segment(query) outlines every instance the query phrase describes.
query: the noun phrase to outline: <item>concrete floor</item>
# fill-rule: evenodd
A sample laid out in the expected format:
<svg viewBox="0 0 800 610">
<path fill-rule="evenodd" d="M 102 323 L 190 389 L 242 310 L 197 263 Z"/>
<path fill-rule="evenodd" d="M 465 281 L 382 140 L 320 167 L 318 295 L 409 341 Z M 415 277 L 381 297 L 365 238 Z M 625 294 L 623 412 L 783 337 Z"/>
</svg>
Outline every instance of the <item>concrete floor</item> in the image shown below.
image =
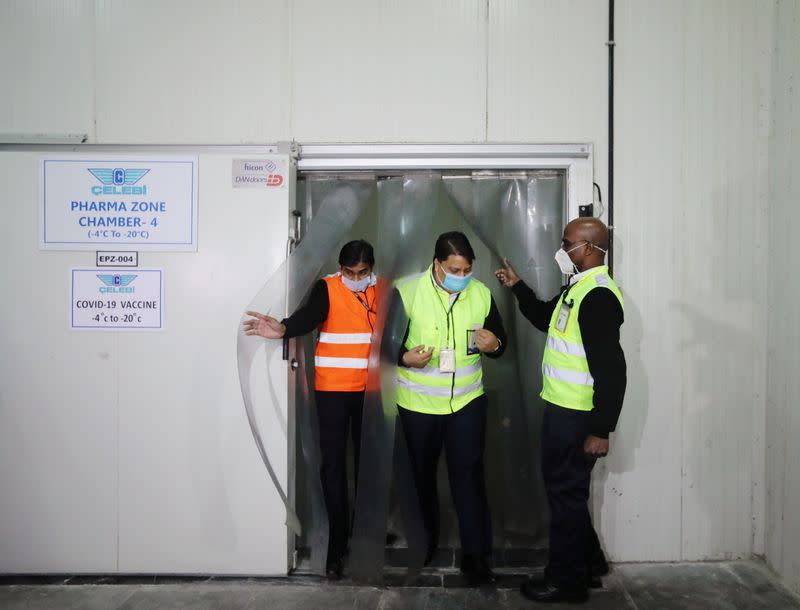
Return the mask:
<svg viewBox="0 0 800 610">
<path fill-rule="evenodd" d="M 208 580 L 188 583 L 140 584 L 7 584 L 0 586 L 0 609 L 62 610 L 173 609 L 223 610 L 246 609 L 373 609 L 390 610 L 532 608 L 537 606 L 521 597 L 516 589 L 414 588 L 399 587 L 387 588 L 359 587 L 348 584 L 332 584 L 308 578 L 296 580 Z M 772 610 L 800 608 L 800 601 L 779 585 L 770 571 L 762 563 L 747 561 L 691 564 L 624 564 L 613 566 L 611 574 L 604 579 L 604 589 L 593 591 L 590 601 L 583 608 L 660 610 L 677 609 L 768 609 Z M 83 582 L 83 578 L 68 581 Z"/>
</svg>

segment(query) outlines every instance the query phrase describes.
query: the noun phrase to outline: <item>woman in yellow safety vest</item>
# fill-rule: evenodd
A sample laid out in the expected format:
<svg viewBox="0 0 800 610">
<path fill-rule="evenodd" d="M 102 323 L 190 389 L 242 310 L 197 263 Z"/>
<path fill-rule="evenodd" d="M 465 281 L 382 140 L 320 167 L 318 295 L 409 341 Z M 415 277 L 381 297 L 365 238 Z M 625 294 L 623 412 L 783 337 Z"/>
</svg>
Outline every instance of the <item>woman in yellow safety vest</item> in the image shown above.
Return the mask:
<svg viewBox="0 0 800 610">
<path fill-rule="evenodd" d="M 471 585 L 494 582 L 489 562 L 492 548 L 491 523 L 484 478 L 484 455 L 487 403 L 482 381 L 482 354 L 494 359 L 503 353 L 507 341 L 502 321 L 488 287 L 471 276 L 475 254 L 466 236 L 458 231 L 441 234 L 436 243 L 432 264 L 422 274 L 398 282 L 398 291 L 409 322 L 399 359 L 397 386 L 397 404 L 408 449 L 427 538 L 426 565 L 438 547 L 439 517 L 436 479 L 438 459 L 444 446 L 452 496 L 458 517 L 462 552 L 461 570 Z"/>
</svg>

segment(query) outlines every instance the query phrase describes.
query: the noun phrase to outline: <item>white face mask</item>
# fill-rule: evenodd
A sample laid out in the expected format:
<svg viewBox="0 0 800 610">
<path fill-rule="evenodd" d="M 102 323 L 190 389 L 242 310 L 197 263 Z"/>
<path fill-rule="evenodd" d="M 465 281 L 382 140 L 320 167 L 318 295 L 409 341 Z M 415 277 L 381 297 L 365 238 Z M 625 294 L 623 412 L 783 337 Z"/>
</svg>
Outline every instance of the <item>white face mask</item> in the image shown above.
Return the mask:
<svg viewBox="0 0 800 610">
<path fill-rule="evenodd" d="M 575 275 L 578 271 L 576 266 L 569 257 L 568 253 L 588 243 L 592 248 L 596 248 L 606 254 L 607 251 L 589 242 L 584 242 L 577 245 L 567 251 L 564 251 L 563 247 L 558 250 L 554 257 L 561 271 L 566 275 Z"/>
<path fill-rule="evenodd" d="M 353 292 L 365 292 L 369 286 L 373 285 L 374 277 L 376 277 L 372 274 L 359 280 L 352 280 L 342 275 L 341 279 L 346 288 Z"/>
<path fill-rule="evenodd" d="M 563 274 L 568 275 L 573 275 L 577 272 L 577 268 L 570 258 L 568 253 L 584 245 L 587 242 L 585 242 L 575 246 L 568 251 L 565 251 L 562 246 L 555 254 L 555 260 Z"/>
</svg>

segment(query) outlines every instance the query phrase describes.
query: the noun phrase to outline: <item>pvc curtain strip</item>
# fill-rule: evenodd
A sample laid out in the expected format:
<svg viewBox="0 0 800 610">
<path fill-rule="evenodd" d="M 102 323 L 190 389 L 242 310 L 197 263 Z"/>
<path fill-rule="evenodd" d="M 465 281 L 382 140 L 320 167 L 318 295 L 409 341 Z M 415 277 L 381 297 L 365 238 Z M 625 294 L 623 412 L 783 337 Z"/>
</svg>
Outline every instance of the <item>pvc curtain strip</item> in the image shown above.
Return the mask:
<svg viewBox="0 0 800 610">
<path fill-rule="evenodd" d="M 263 286 L 245 309 L 259 311 L 280 319 L 295 309 L 320 274 L 323 264 L 362 212 L 365 204 L 375 187 L 372 182 L 354 182 L 334 181 L 326 186 L 322 204 L 307 234 L 300 244 Z M 282 343 L 244 334 L 242 323 L 248 317 L 243 314 L 237 329 L 237 361 L 239 378 L 246 414 L 258 451 L 270 477 L 286 509 L 287 525 L 294 534 L 301 535 L 302 525 L 274 468 L 264 441 L 265 422 L 269 419 L 268 412 L 272 410 L 272 420 L 277 422 L 285 437 L 287 433 L 287 420 L 281 411 L 275 383 L 271 375 L 267 375 L 267 392 L 254 389 L 253 368 L 259 349 L 264 349 L 268 368 L 274 360 L 281 358 Z"/>
<path fill-rule="evenodd" d="M 484 359 L 484 384 L 489 401 L 491 417 L 487 431 L 487 468 L 494 472 L 487 480 L 495 534 L 502 530 L 502 545 L 526 544 L 544 537 L 546 524 L 541 476 L 539 445 L 542 402 L 538 396 L 541 385 L 540 361 L 546 338 L 518 313 L 515 299 L 509 290 L 497 289 L 488 274 L 502 264 L 502 257 L 508 257 L 520 276 L 541 298 L 548 299 L 558 291 L 562 277 L 552 257 L 560 245 L 564 223 L 565 191 L 563 175 L 547 172 L 530 172 L 517 176 L 444 177 L 444 188 L 469 225 L 492 255 L 493 261 L 477 261 L 474 272 L 489 285 L 510 339 L 504 356 L 496 360 Z"/>
<path fill-rule="evenodd" d="M 477 276 L 490 286 L 513 339 L 505 357 L 495 361 L 484 359 L 486 388 L 496 428 L 486 432 L 493 440 L 494 456 L 487 456 L 487 468 L 496 470 L 489 487 L 502 537 L 528 541 L 544 537 L 544 496 L 539 473 L 538 431 L 541 375 L 538 365 L 544 339 L 526 320 L 517 331 L 515 301 L 509 290 L 499 289 L 491 273 L 507 255 L 532 287 L 549 295 L 556 292 L 562 278 L 551 257 L 560 244 L 565 202 L 563 173 L 534 172 L 508 177 L 444 176 L 437 174 L 407 175 L 402 179 L 390 179 L 379 183 L 377 243 L 378 274 L 391 281 L 417 274 L 431 262 L 436 237 L 444 231 L 462 228 L 479 236 L 471 239 L 479 257 L 475 266 Z M 362 430 L 361 463 L 349 568 L 355 581 L 376 584 L 382 583 L 384 544 L 392 480 L 408 547 L 408 580 L 412 580 L 422 567 L 426 542 L 404 439 L 397 423 L 395 396 L 397 358 L 408 321 L 398 301 L 380 300 L 387 312 L 373 338 Z M 380 374 L 376 374 L 375 356 L 380 345 Z"/>
<path fill-rule="evenodd" d="M 390 491 L 393 479 L 408 544 L 410 569 L 412 573 L 421 569 L 424 558 L 424 535 L 404 441 L 397 426 L 396 385 L 397 360 L 409 320 L 399 300 L 387 287 L 400 278 L 418 273 L 432 252 L 433 240 L 433 217 L 439 197 L 441 180 L 438 174 L 410 174 L 405 177 L 382 180 L 378 186 L 379 204 L 376 243 L 376 267 L 386 289 L 379 296 L 379 309 L 371 346 L 362 424 L 360 469 L 350 553 L 349 570 L 354 581 L 375 584 L 382 582 L 387 522 L 390 510 Z"/>
</svg>

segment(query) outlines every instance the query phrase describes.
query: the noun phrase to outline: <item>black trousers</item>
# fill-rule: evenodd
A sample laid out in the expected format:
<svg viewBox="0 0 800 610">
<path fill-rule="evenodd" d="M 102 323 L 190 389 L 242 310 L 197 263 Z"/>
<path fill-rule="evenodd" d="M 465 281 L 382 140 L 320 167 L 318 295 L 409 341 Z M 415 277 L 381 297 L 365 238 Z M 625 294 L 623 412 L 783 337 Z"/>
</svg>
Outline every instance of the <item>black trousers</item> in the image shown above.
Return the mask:
<svg viewBox="0 0 800 610">
<path fill-rule="evenodd" d="M 344 392 L 316 391 L 316 397 L 321 458 L 320 476 L 329 522 L 328 562 L 337 560 L 346 554 L 350 527 L 350 513 L 348 495 L 347 464 L 347 450 L 348 430 L 352 436 L 354 451 L 354 480 L 357 486 L 362 415 L 364 392 Z"/>
<path fill-rule="evenodd" d="M 438 545 L 440 521 L 437 487 L 437 466 L 443 445 L 445 449 L 452 497 L 458 518 L 462 551 L 466 554 L 489 554 L 492 547 L 491 523 L 485 484 L 483 459 L 485 443 L 487 400 L 485 395 L 474 400 L 456 413 L 445 415 L 432 415 L 419 413 L 399 407 L 400 417 L 409 452 L 410 460 L 421 508 L 429 549 L 435 549 Z"/>
<path fill-rule="evenodd" d="M 573 588 L 584 588 L 588 585 L 592 559 L 602 554 L 597 535 L 592 523 L 588 505 L 591 475 L 596 459 L 586 455 L 582 449 L 588 434 L 589 413 L 564 408 L 548 403 L 544 411 L 542 434 L 542 472 L 551 516 L 549 538 L 549 556 L 546 574 L 548 579 L 558 585 Z"/>
</svg>

